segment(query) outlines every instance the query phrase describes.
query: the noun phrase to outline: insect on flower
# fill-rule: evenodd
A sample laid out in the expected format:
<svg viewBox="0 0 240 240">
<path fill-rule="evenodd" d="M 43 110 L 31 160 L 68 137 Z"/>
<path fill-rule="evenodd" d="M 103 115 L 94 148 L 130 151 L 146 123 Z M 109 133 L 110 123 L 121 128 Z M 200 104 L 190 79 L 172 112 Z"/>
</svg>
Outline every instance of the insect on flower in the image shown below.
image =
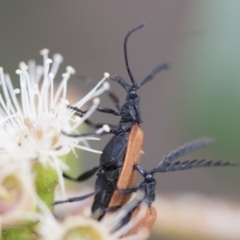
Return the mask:
<svg viewBox="0 0 240 240">
<path fill-rule="evenodd" d="M 144 26 L 142 23 L 141 25 L 131 30 L 126 36 L 124 42 L 124 50 L 125 62 L 128 74 L 131 81 L 132 85 L 128 84 L 125 80 L 118 76 L 110 79 L 117 82 L 119 84 L 126 90 L 127 96 L 124 104 L 121 107 L 117 97 L 113 93 L 110 97 L 114 103 L 118 111 L 112 109 L 101 107 L 96 108 L 99 111 L 121 117 L 119 124 L 110 128 L 110 133 L 115 134 L 106 145 L 100 158 L 100 165 L 95 167 L 76 178 L 73 178 L 65 174 L 63 175 L 68 179 L 80 182 L 92 176 L 97 172 L 97 178 L 95 186 L 95 192 L 85 196 L 88 197 L 95 194 L 95 199 L 91 209 L 93 213 L 100 210 L 101 214 L 96 218 L 101 219 L 107 211 L 116 209 L 115 206 L 109 206 L 109 205 L 119 182 L 119 177 L 121 173 L 125 173 L 126 169 L 133 169 L 134 162 L 139 162 L 140 158 L 143 139 L 143 134 L 139 126 L 142 121 L 140 111 L 140 99 L 136 91 L 145 84 L 154 78 L 157 73 L 168 68 L 167 64 L 161 64 L 156 67 L 144 78 L 139 85 L 134 79 L 128 63 L 127 48 L 127 43 L 130 35 Z M 119 187 L 128 188 L 135 182 L 135 175 L 130 174 L 126 174 L 125 178 L 126 180 L 124 185 L 119 185 Z M 57 201 L 55 204 L 66 202 L 82 200 L 84 197 L 72 198 L 65 201 Z M 117 205 L 122 205 L 130 198 L 128 197 L 120 197 Z M 138 156 L 136 158 L 128 157 L 127 162 L 125 157 L 130 155 Z M 81 135 L 67 135 L 76 138 L 81 137 Z M 133 148 L 135 149 L 134 154 L 131 152 Z M 82 114 L 82 110 L 78 111 Z M 129 143 L 132 146 L 129 148 Z"/>
<path fill-rule="evenodd" d="M 142 225 L 150 229 L 155 220 L 156 215 L 154 209 L 151 205 L 155 198 L 155 191 L 156 181 L 153 175 L 157 172 L 162 172 L 182 170 L 201 167 L 217 166 L 236 165 L 229 162 L 218 162 L 202 160 L 198 160 L 179 162 L 173 162 L 188 153 L 195 151 L 208 145 L 212 142 L 211 139 L 198 139 L 183 146 L 172 152 L 162 160 L 158 167 L 148 172 L 141 168 L 138 164 L 142 153 L 143 133 L 139 125 L 142 122 L 139 107 L 139 97 L 136 92 L 141 86 L 152 79 L 159 71 L 167 68 L 166 64 L 159 65 L 138 85 L 135 81 L 128 65 L 127 50 L 127 41 L 130 35 L 137 30 L 143 27 L 143 24 L 129 32 L 125 38 L 124 45 L 125 63 L 132 85 L 127 84 L 121 77 L 109 78 L 118 82 L 127 92 L 127 97 L 124 105 L 120 106 L 119 102 L 116 96 L 111 98 L 120 112 L 117 112 L 112 109 L 98 107 L 98 111 L 104 112 L 118 116 L 122 116 L 120 122 L 117 126 L 110 129 L 110 133 L 115 134 L 105 147 L 100 158 L 100 166 L 97 166 L 76 178 L 65 175 L 66 178 L 77 181 L 82 181 L 92 176 L 97 171 L 97 178 L 95 186 L 95 192 L 83 196 L 72 198 L 62 201 L 54 202 L 57 204 L 68 202 L 79 201 L 91 196 L 95 195 L 92 211 L 97 219 L 101 219 L 106 212 L 116 210 L 123 206 L 129 199 L 132 193 L 138 190 L 143 191 L 145 198 L 138 203 L 144 201 L 150 209 L 144 218 L 145 220 L 137 225 L 133 231 L 138 232 Z M 144 181 L 136 188 L 130 188 L 134 185 L 136 172 L 133 171 L 135 170 L 144 176 Z M 125 226 L 135 214 L 139 207 L 136 207 L 126 215 L 121 224 Z M 79 137 L 82 135 L 68 135 L 72 137 Z"/>
</svg>

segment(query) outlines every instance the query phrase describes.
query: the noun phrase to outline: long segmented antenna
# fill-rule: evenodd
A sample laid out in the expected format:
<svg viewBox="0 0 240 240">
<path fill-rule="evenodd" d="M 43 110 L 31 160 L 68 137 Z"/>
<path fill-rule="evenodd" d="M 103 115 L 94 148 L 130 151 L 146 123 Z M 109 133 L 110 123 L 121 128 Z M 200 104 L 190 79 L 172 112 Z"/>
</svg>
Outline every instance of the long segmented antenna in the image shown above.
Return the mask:
<svg viewBox="0 0 240 240">
<path fill-rule="evenodd" d="M 197 159 L 193 160 L 180 161 L 169 163 L 159 166 L 152 171 L 152 172 L 156 173 L 157 172 L 166 172 L 175 171 L 186 170 L 195 168 L 212 167 L 232 166 L 236 166 L 239 165 L 239 164 L 227 161 L 212 160 L 204 159 L 198 160 Z"/>
<path fill-rule="evenodd" d="M 163 165 L 167 164 L 176 160 L 188 153 L 192 152 L 207 146 L 211 144 L 213 141 L 212 139 L 208 138 L 200 138 L 185 144 L 182 146 L 173 151 L 171 151 L 168 155 L 163 158 L 157 167 Z"/>
<path fill-rule="evenodd" d="M 165 63 L 161 64 L 156 67 L 144 78 L 140 84 L 140 86 L 142 86 L 154 78 L 154 76 L 160 72 L 160 71 L 168 69 L 169 65 Z"/>
<path fill-rule="evenodd" d="M 129 31 L 124 40 L 124 52 L 125 62 L 128 74 L 132 83 L 135 85 L 137 84 L 134 79 L 131 71 L 129 66 L 127 52 L 127 44 L 128 38 L 129 38 L 131 34 L 140 29 L 144 27 L 145 25 L 146 24 L 142 24 L 138 26 L 139 27 L 134 28 L 130 31 Z"/>
</svg>

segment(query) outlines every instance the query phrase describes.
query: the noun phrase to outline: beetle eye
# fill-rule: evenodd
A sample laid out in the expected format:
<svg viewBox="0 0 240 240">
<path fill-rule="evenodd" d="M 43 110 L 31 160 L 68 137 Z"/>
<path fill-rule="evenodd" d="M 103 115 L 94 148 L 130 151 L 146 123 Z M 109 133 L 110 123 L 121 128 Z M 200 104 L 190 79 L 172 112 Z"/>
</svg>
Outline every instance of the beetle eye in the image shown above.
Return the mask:
<svg viewBox="0 0 240 240">
<path fill-rule="evenodd" d="M 130 98 L 132 98 L 132 99 L 137 97 L 137 95 L 135 91 L 131 91 L 130 94 Z"/>
</svg>

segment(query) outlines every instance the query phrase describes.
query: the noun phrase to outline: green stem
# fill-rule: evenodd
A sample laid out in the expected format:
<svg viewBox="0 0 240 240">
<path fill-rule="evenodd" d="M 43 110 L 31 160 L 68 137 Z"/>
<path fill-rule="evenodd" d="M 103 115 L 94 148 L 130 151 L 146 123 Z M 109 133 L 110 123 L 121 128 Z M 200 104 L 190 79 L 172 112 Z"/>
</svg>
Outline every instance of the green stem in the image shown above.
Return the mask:
<svg viewBox="0 0 240 240">
<path fill-rule="evenodd" d="M 52 212 L 53 208 L 54 196 L 55 188 L 58 182 L 58 178 L 57 173 L 55 169 L 51 167 L 44 167 L 40 164 L 38 162 L 35 166 L 36 178 L 35 177 L 36 186 L 36 190 L 39 196 L 46 205 Z"/>
</svg>

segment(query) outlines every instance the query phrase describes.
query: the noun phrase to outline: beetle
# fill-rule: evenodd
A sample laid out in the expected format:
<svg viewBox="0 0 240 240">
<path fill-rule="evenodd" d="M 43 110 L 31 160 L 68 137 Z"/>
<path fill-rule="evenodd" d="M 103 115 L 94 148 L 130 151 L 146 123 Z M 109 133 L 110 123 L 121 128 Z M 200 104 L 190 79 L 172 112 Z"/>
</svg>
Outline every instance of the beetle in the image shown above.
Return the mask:
<svg viewBox="0 0 240 240">
<path fill-rule="evenodd" d="M 118 193 L 117 188 L 127 188 L 131 187 L 135 184 L 136 172 L 133 173 L 132 168 L 133 170 L 134 163 L 140 163 L 140 158 L 143 153 L 142 148 L 143 139 L 144 135 L 140 127 L 136 124 L 132 126 L 129 136 L 126 153 L 120 175 L 117 181 L 117 186 L 114 186 L 114 192 L 109 203 L 108 207 L 116 209 L 115 205 L 116 206 L 121 206 L 125 204 L 129 199 L 132 195 L 122 195 Z M 71 198 L 63 201 L 56 201 L 54 205 L 67 202 L 79 201 L 92 196 L 96 194 L 97 190 L 96 188 L 96 192 L 91 193 L 80 197 Z M 99 189 L 106 187 L 107 182 L 109 179 L 105 177 L 107 173 L 102 174 L 98 174 L 98 177 L 96 186 L 103 186 Z M 90 171 L 86 172 L 77 178 L 81 180 L 80 181 L 84 180 L 87 175 L 88 178 L 90 172 L 94 171 L 90 170 Z M 95 134 L 89 134 L 89 136 L 93 136 Z M 98 165 L 94 170 L 96 169 L 98 170 Z M 112 182 L 112 179 L 109 180 Z M 109 191 L 108 184 L 107 186 Z M 76 179 L 71 179 L 74 180 Z"/>
<path fill-rule="evenodd" d="M 167 64 L 161 64 L 156 67 L 144 78 L 140 84 L 135 81 L 129 66 L 127 52 L 127 43 L 131 34 L 142 28 L 145 24 L 142 24 L 128 32 L 124 40 L 124 51 L 125 63 L 128 74 L 132 84 L 128 84 L 125 80 L 118 76 L 109 79 L 115 81 L 125 89 L 127 93 L 126 99 L 124 104 L 120 106 L 118 99 L 113 95 L 110 96 L 118 110 L 117 112 L 113 109 L 101 107 L 96 108 L 98 111 L 122 117 L 121 118 L 119 124 L 111 127 L 110 132 L 114 135 L 106 145 L 100 158 L 100 165 L 93 168 L 76 178 L 64 174 L 65 178 L 76 181 L 82 181 L 92 176 L 97 172 L 96 189 L 94 202 L 92 206 L 92 212 L 94 212 L 98 209 L 102 209 L 103 213 L 97 218 L 99 219 L 103 216 L 105 211 L 109 208 L 109 203 L 117 187 L 118 182 L 122 169 L 128 145 L 131 143 L 130 151 L 135 147 L 140 154 L 143 139 L 140 141 L 130 141 L 128 140 L 134 138 L 133 133 L 135 129 L 139 130 L 139 126 L 142 121 L 140 111 L 140 99 L 137 94 L 137 90 L 152 79 L 158 73 L 163 70 L 168 68 Z M 133 162 L 131 163 L 128 161 L 132 161 L 132 158 L 128 158 L 126 165 L 131 170 L 133 166 Z M 129 187 L 134 181 L 134 176 L 129 176 L 130 179 L 125 187 Z M 75 108 L 73 109 L 82 114 L 85 113 Z M 80 137 L 81 135 L 69 135 L 71 137 Z M 56 204 L 61 203 L 66 201 L 59 201 L 54 203 Z M 140 160 L 139 156 L 138 160 Z"/>
<path fill-rule="evenodd" d="M 132 230 L 127 234 L 129 235 L 138 232 L 143 225 L 148 228 L 151 229 L 151 228 L 155 221 L 156 215 L 155 209 L 151 206 L 155 199 L 155 195 L 156 181 L 153 174 L 160 172 L 167 172 L 185 170 L 196 168 L 209 167 L 232 166 L 236 166 L 240 164 L 227 161 L 220 161 L 203 159 L 199 160 L 195 159 L 196 160 L 175 161 L 186 154 L 202 147 L 202 143 L 210 143 L 210 139 L 199 139 L 188 143 L 182 146 L 171 152 L 166 156 L 162 159 L 158 166 L 149 171 L 147 171 L 143 168 L 137 163 L 134 164 L 133 170 L 136 170 L 139 174 L 143 176 L 144 180 L 140 183 L 141 184 L 137 187 L 126 189 L 118 189 L 119 194 L 125 195 L 126 194 L 130 194 L 137 191 L 142 191 L 145 197 L 139 202 L 144 201 L 149 209 L 144 219 Z M 123 220 L 122 225 L 126 224 L 136 212 L 139 209 L 136 207 L 131 211 L 129 212 L 127 217 Z"/>
</svg>

